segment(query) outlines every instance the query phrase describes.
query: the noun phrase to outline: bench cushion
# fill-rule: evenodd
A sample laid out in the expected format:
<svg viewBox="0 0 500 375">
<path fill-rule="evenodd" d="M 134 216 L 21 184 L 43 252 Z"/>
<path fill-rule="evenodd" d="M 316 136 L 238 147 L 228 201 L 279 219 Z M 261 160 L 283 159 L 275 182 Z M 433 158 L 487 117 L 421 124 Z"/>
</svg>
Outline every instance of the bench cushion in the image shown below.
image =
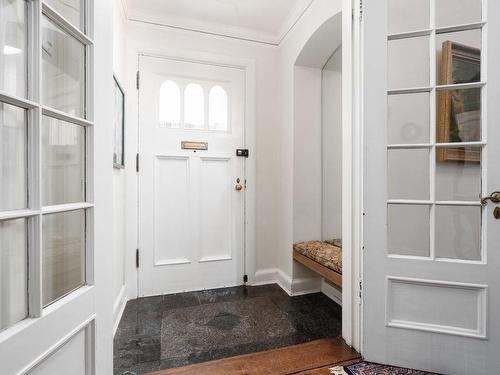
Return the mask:
<svg viewBox="0 0 500 375">
<path fill-rule="evenodd" d="M 338 273 L 342 274 L 342 251 L 341 247 L 332 245 L 331 243 L 322 241 L 310 241 L 293 244 L 294 250 L 314 261 Z"/>
</svg>

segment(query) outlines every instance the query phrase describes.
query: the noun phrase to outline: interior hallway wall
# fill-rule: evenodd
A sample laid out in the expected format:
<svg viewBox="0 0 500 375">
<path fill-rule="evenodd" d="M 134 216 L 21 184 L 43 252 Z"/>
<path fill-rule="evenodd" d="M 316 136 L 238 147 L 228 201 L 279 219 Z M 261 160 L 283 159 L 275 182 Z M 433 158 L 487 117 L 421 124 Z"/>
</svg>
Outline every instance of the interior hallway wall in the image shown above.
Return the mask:
<svg viewBox="0 0 500 375">
<path fill-rule="evenodd" d="M 279 217 L 276 223 L 276 234 L 279 245 L 277 249 L 277 267 L 285 276 L 289 283 L 289 288 L 293 292 L 295 283 L 299 282 L 300 274 L 293 276 L 293 267 L 292 248 L 294 236 L 294 144 L 301 141 L 295 138 L 293 129 L 295 118 L 295 98 L 294 94 L 295 72 L 295 65 L 304 47 L 313 34 L 329 19 L 342 11 L 342 0 L 316 0 L 290 32 L 280 46 L 279 50 L 280 94 L 282 99 L 281 116 L 281 127 L 279 131 L 281 142 L 281 164 L 279 170 L 280 176 L 279 205 Z M 336 47 L 332 38 L 332 50 L 325 58 L 325 62 Z M 308 61 L 303 61 L 303 65 L 308 65 Z M 301 289 L 307 289 L 307 286 L 302 286 Z"/>
<path fill-rule="evenodd" d="M 275 46 L 238 40 L 129 21 L 127 25 L 127 56 L 128 70 L 124 85 L 128 89 L 126 118 L 132 119 L 128 124 L 126 136 L 126 163 L 133 165 L 137 148 L 137 106 L 136 75 L 139 52 L 167 56 L 174 56 L 182 52 L 195 53 L 201 60 L 209 58 L 211 54 L 251 60 L 255 61 L 256 75 L 255 122 L 256 150 L 249 150 L 256 155 L 255 207 L 256 215 L 256 269 L 261 270 L 276 267 L 280 232 L 280 220 L 281 162 L 279 158 L 281 153 L 280 115 L 281 99 L 278 93 L 279 82 L 278 55 L 279 49 Z M 127 291 L 129 298 L 135 297 L 137 289 L 136 272 L 134 258 L 137 241 L 137 175 L 132 167 L 125 170 L 127 178 L 126 265 Z"/>
<path fill-rule="evenodd" d="M 342 237 L 342 49 L 340 46 L 328 61 L 322 71 L 322 187 L 322 239 L 327 240 Z"/>
</svg>

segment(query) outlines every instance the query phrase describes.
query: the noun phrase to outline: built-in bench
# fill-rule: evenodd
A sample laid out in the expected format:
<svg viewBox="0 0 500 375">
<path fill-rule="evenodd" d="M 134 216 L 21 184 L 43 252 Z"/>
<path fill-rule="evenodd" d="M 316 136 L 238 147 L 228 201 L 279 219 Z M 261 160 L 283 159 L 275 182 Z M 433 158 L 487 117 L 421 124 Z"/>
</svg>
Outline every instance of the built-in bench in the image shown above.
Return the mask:
<svg viewBox="0 0 500 375">
<path fill-rule="evenodd" d="M 335 285 L 341 288 L 342 286 L 342 240 L 332 240 L 330 241 L 312 241 L 297 243 L 293 245 L 293 259 L 320 275 Z"/>
</svg>

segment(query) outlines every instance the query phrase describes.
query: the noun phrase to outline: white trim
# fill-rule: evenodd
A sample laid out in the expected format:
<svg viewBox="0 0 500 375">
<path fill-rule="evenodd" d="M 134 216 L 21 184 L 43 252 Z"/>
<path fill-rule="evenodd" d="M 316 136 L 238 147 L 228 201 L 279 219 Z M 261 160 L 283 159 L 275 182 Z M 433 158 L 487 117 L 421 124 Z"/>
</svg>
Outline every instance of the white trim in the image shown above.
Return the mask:
<svg viewBox="0 0 500 375">
<path fill-rule="evenodd" d="M 113 330 L 113 336 L 115 335 L 126 306 L 127 302 L 126 286 L 124 285 L 123 285 L 114 303 L 113 310 L 114 323 Z"/>
<path fill-rule="evenodd" d="M 325 279 L 322 279 L 321 284 L 321 292 L 331 299 L 340 306 L 342 306 L 342 291 L 326 282 Z"/>
<path fill-rule="evenodd" d="M 51 117 L 64 121 L 74 124 L 86 127 L 95 125 L 92 122 L 75 116 L 70 115 L 61 111 L 57 110 L 51 108 L 46 106 L 42 106 L 42 113 L 43 115 Z"/>
<path fill-rule="evenodd" d="M 481 339 L 484 340 L 488 339 L 487 333 L 488 311 L 488 285 L 467 283 L 411 278 L 386 276 L 386 304 L 385 321 L 387 327 L 391 327 L 405 329 L 422 331 Z M 477 330 L 451 326 L 435 324 L 391 319 L 389 315 L 391 308 L 390 288 L 393 282 L 405 284 L 428 286 L 437 286 L 445 288 L 450 288 L 478 291 L 478 303 L 477 308 L 478 314 L 477 319 Z"/>
<path fill-rule="evenodd" d="M 87 203 L 84 202 L 80 203 L 75 203 L 65 204 L 50 206 L 42 207 L 42 211 L 41 209 L 42 214 L 50 214 L 54 213 L 67 212 L 80 210 L 84 210 L 95 207 L 92 203 Z"/>
<path fill-rule="evenodd" d="M 81 43 L 87 46 L 95 44 L 92 39 L 91 39 L 83 32 L 67 20 L 59 13 L 46 3 L 42 1 L 42 14 L 58 27 L 62 29 L 76 39 Z"/>
<path fill-rule="evenodd" d="M 251 28 L 232 26 L 223 24 L 208 22 L 204 22 L 200 20 L 177 16 L 163 13 L 153 14 L 147 11 L 138 12 L 131 9 L 125 9 L 128 21 L 158 26 L 178 30 L 239 40 L 256 43 L 274 46 L 280 46 L 281 44 L 312 5 L 315 0 L 303 0 L 292 9 L 287 18 L 275 33 L 255 30 Z"/>
<path fill-rule="evenodd" d="M 93 323 L 95 320 L 96 316 L 94 315 L 82 323 L 60 340 L 57 342 L 18 373 L 18 375 L 23 375 L 28 373 L 32 371 L 53 355 L 67 343 L 79 333 L 84 330 L 86 335 L 95 336 L 88 331 L 94 327 Z M 90 370 L 92 375 L 95 373 L 95 367 L 91 360 L 92 365 Z M 91 347 L 95 347 L 95 343 L 91 343 Z M 88 364 L 89 358 L 85 358 Z"/>
<path fill-rule="evenodd" d="M 321 277 L 299 278 L 294 279 L 278 268 L 259 269 L 254 275 L 253 279 L 254 281 L 249 285 L 255 286 L 273 284 L 277 284 L 290 296 L 295 296 L 308 294 L 321 292 Z"/>
<path fill-rule="evenodd" d="M 162 266 L 173 265 L 190 264 L 191 262 L 191 260 L 187 258 L 179 258 L 181 259 L 177 259 L 163 260 L 155 261 L 154 265 L 155 267 Z"/>
</svg>

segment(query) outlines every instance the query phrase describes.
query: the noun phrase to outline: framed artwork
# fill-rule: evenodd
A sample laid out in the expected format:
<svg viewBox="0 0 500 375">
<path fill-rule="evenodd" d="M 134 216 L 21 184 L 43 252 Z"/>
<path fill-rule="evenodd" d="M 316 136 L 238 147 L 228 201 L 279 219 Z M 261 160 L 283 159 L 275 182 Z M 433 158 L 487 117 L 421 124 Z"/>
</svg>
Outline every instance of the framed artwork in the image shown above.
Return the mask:
<svg viewBox="0 0 500 375">
<path fill-rule="evenodd" d="M 470 142 L 481 141 L 481 88 L 464 88 L 452 90 L 438 90 L 438 109 L 437 139 L 438 143 Z M 442 46 L 442 52 L 440 68 L 440 85 L 458 84 L 480 82 L 481 76 L 481 53 L 480 49 L 445 40 Z M 481 154 L 478 149 L 467 149 L 463 147 L 455 148 L 438 148 L 437 153 L 437 160 L 441 162 L 452 161 L 479 163 Z"/>
<path fill-rule="evenodd" d="M 124 160 L 125 156 L 124 151 L 124 141 L 125 119 L 125 94 L 123 89 L 115 75 L 114 78 L 114 125 L 114 142 L 113 163 L 114 167 L 119 169 L 124 168 L 125 164 Z"/>
</svg>

